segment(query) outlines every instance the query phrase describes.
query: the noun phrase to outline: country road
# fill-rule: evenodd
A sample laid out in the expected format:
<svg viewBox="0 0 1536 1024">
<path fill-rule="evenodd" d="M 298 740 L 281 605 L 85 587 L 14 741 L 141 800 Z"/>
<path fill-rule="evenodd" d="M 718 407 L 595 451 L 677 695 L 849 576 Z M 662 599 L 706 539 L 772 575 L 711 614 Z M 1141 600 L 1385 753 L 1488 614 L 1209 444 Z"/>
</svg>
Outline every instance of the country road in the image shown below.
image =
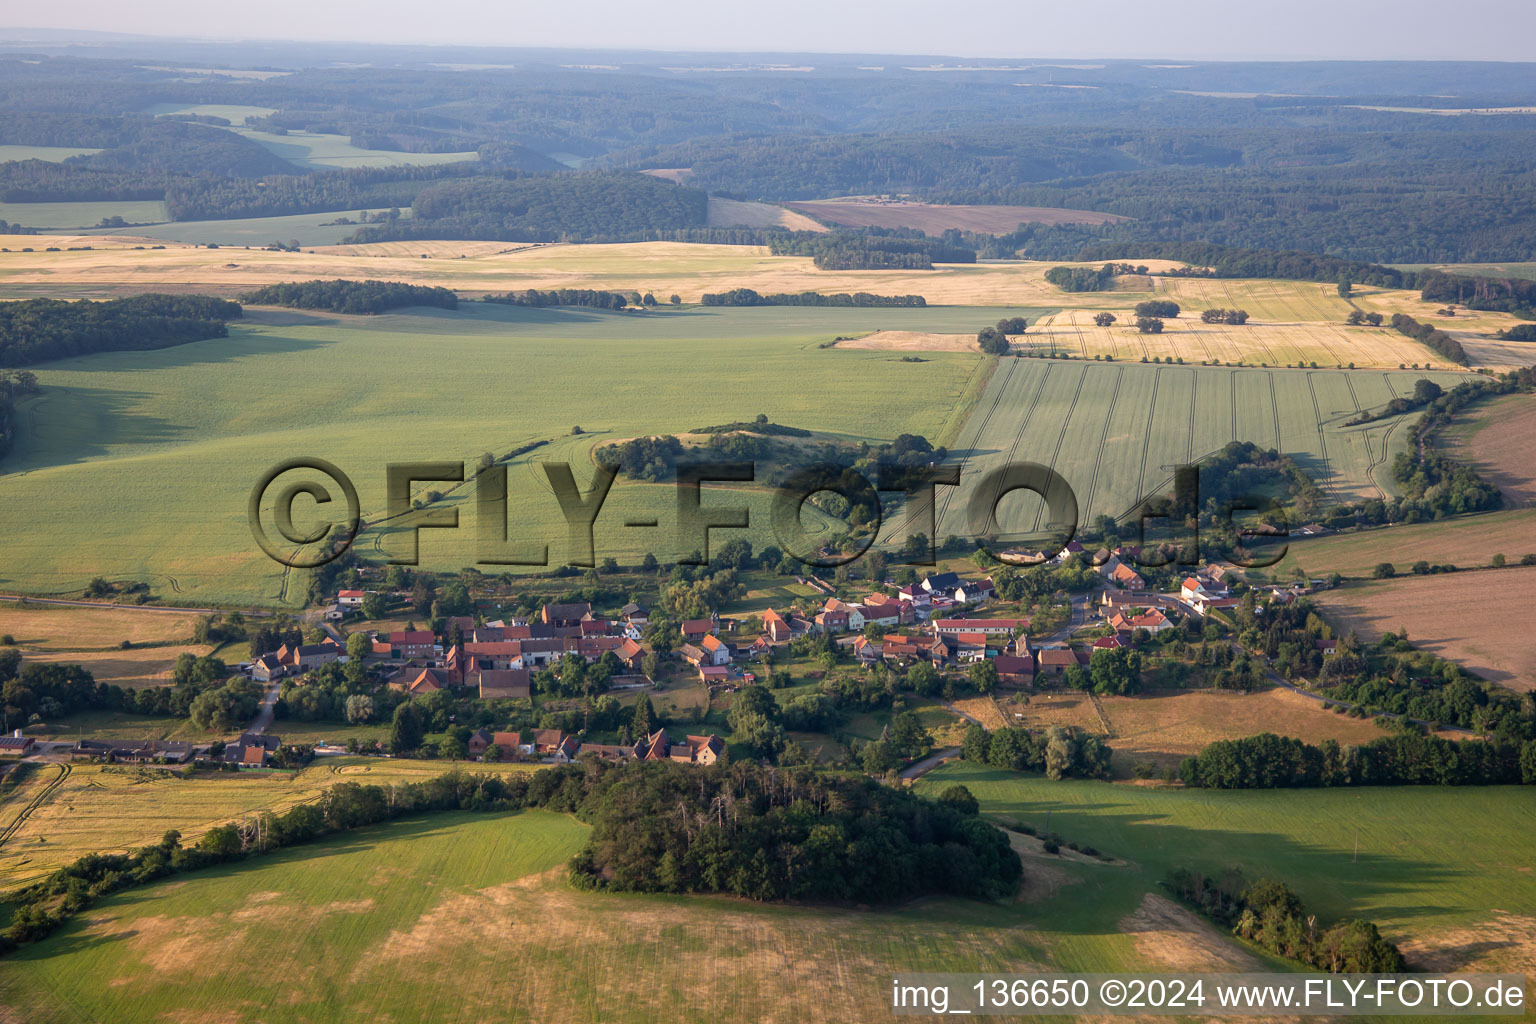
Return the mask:
<svg viewBox="0 0 1536 1024">
<path fill-rule="evenodd" d="M 928 757 L 908 767 L 901 772 L 900 776 L 903 781 L 911 781 L 941 765 L 946 761 L 959 756 L 962 748 L 956 747 L 936 751 Z"/>
</svg>

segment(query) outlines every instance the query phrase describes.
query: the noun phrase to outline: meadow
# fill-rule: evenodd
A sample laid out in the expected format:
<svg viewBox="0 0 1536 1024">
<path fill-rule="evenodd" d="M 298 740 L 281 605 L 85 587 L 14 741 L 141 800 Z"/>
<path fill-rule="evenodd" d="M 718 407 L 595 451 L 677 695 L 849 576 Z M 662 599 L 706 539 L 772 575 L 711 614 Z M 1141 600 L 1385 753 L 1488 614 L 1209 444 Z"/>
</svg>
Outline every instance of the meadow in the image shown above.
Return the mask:
<svg viewBox="0 0 1536 1024">
<path fill-rule="evenodd" d="M 1368 577 L 1381 562 L 1389 562 L 1405 573 L 1418 560 L 1469 568 L 1487 566 L 1495 554 L 1504 554 L 1507 561 L 1516 562 L 1525 554 L 1536 553 L 1536 509 L 1515 509 L 1413 524 L 1401 524 L 1385 528 L 1288 540 L 1288 553 L 1272 572 L 1279 575 L 1299 568 L 1308 572 L 1337 572 L 1347 576 Z"/>
<path fill-rule="evenodd" d="M 106 218 L 117 216 L 134 225 L 160 224 L 170 217 L 163 201 L 147 200 L 14 203 L 0 203 L 0 219 L 30 228 L 50 230 L 69 230 L 92 229 Z M 41 236 L 10 235 L 0 237 L 0 243 L 17 253 L 23 247 L 33 247 L 39 255 L 55 255 L 42 252 L 47 246 L 65 244 L 87 244 Z M 142 233 L 144 228 L 135 229 Z"/>
<path fill-rule="evenodd" d="M 28 554 L 0 565 L 0 591 L 76 592 L 93 576 L 146 580 L 166 602 L 294 603 L 305 595 L 253 542 L 246 514 L 247 497 L 263 471 L 282 458 L 307 455 L 329 459 L 355 478 L 365 520 L 382 517 L 386 462 L 463 460 L 471 471 L 484 451 L 500 454 L 538 440 L 549 443 L 509 465 L 511 536 L 548 542 L 555 565 L 568 558 L 558 506 L 538 462 L 570 460 L 585 490 L 594 446 L 647 433 L 680 431 L 762 414 L 849 440 L 881 440 L 907 430 L 937 439 L 965 417 L 962 400 L 986 366 L 976 354 L 937 354 L 906 364 L 891 354 L 818 348 L 832 337 L 880 322 L 947 327 L 1008 310 L 720 309 L 632 315 L 472 304 L 457 313 L 420 311 L 366 318 L 256 311 L 227 338 L 144 353 L 103 354 L 39 367 L 43 394 L 20 405 L 18 442 L 0 477 L 0 524 L 10 549 Z M 597 524 L 597 550 L 631 564 L 647 551 L 675 560 L 699 545 L 674 536 L 676 488 L 625 480 L 615 484 Z M 476 561 L 472 485 L 450 495 L 447 505 L 461 510 L 463 529 L 422 533 L 423 564 L 450 571 Z M 369 558 L 395 552 L 399 523 L 392 530 L 370 529 L 359 542 Z M 758 543 L 769 540 L 766 490 L 749 492 Z M 706 505 L 735 504 L 720 488 L 708 486 Z M 626 520 L 658 516 L 658 528 L 627 528 Z M 424 482 L 414 492 L 452 486 Z"/>
<path fill-rule="evenodd" d="M 980 801 L 985 814 L 1043 827 L 1048 812 L 1050 830 L 1069 840 L 1136 861 L 1131 869 L 1148 888 L 1181 867 L 1213 874 L 1234 866 L 1250 878 L 1273 877 L 1290 885 L 1323 921 L 1357 915 L 1377 922 L 1386 937 L 1403 945 L 1409 961 L 1443 970 L 1500 969 L 1530 971 L 1536 963 L 1536 877 L 1531 872 L 1527 838 L 1536 826 L 1536 793 L 1526 787 L 1206 791 L 1082 781 L 1051 782 L 1040 777 L 955 762 L 920 779 L 918 791 L 934 795 L 950 784 L 965 784 Z"/>
<path fill-rule="evenodd" d="M 181 221 L 156 225 L 153 229 L 155 239 L 198 245 L 213 243 L 223 248 L 238 246 L 266 246 L 276 242 L 288 243 L 296 240 L 301 246 L 319 246 L 336 244 L 358 229 L 358 223 L 336 224 L 337 218 L 346 217 L 356 222 L 360 212 L 380 212 L 369 210 L 252 218 L 200 221 Z M 142 226 L 100 230 L 103 235 L 139 238 L 147 232 Z"/>
</svg>

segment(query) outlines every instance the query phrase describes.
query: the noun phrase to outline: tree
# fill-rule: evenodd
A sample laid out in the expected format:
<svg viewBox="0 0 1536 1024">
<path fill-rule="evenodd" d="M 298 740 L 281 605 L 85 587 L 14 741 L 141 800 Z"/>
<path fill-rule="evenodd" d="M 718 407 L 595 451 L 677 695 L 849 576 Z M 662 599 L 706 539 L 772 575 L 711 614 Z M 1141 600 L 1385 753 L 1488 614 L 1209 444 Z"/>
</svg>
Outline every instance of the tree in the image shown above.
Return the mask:
<svg viewBox="0 0 1536 1024">
<path fill-rule="evenodd" d="M 439 757 L 452 760 L 462 759 L 468 755 L 467 745 L 463 739 L 453 734 L 449 734 L 438 741 L 436 745 L 436 750 Z"/>
<path fill-rule="evenodd" d="M 365 618 L 372 620 L 382 619 L 387 613 L 387 602 L 381 593 L 367 593 L 363 599 L 361 606 L 361 611 Z"/>
<path fill-rule="evenodd" d="M 654 554 L 647 552 L 643 557 L 641 563 L 641 570 L 654 573 L 659 568 L 659 564 Z"/>
<path fill-rule="evenodd" d="M 898 757 L 910 759 L 927 752 L 932 747 L 933 737 L 922 724 L 915 712 L 903 711 L 893 717 L 889 731 L 889 742 Z"/>
<path fill-rule="evenodd" d="M 926 662 L 919 662 L 911 667 L 906 674 L 907 683 L 913 691 L 923 696 L 932 696 L 938 692 L 942 685 L 942 680 L 938 671 L 930 664 Z"/>
<path fill-rule="evenodd" d="M 1103 327 L 1110 327 L 1118 320 L 1114 314 L 1106 312 L 1101 312 L 1094 315 L 1093 320 L 1096 326 Z"/>
<path fill-rule="evenodd" d="M 483 753 L 483 760 L 489 762 L 500 762 L 502 755 L 502 748 L 498 745 L 493 743 L 487 747 Z"/>
<path fill-rule="evenodd" d="M 680 296 L 677 294 L 672 294 L 669 300 L 670 304 L 676 306 L 681 305 L 682 301 Z"/>
<path fill-rule="evenodd" d="M 372 638 L 363 632 L 351 633 L 347 638 L 346 647 L 348 657 L 355 661 L 361 661 L 372 652 Z"/>
<path fill-rule="evenodd" d="M 0 682 L 16 679 L 19 672 L 22 659 L 19 651 L 13 647 L 8 647 L 0 651 Z"/>
<path fill-rule="evenodd" d="M 984 659 L 973 663 L 969 670 L 968 675 L 970 683 L 977 692 L 983 694 L 990 694 L 996 689 L 998 682 L 998 675 L 995 667 L 991 661 Z"/>
<path fill-rule="evenodd" d="M 398 755 L 415 750 L 420 747 L 424 734 L 424 728 L 418 713 L 412 703 L 408 702 L 397 707 L 393 716 L 390 743 L 390 753 Z"/>
<path fill-rule="evenodd" d="M 991 735 L 983 726 L 973 723 L 966 728 L 962 743 L 962 756 L 965 760 L 981 764 L 989 763 L 989 757 L 991 742 Z"/>
<path fill-rule="evenodd" d="M 354 694 L 346 698 L 344 706 L 346 719 L 349 724 L 364 724 L 373 720 L 376 710 L 374 698 L 367 694 Z"/>
<path fill-rule="evenodd" d="M 979 814 L 979 803 L 972 793 L 963 785 L 956 784 L 948 787 L 941 792 L 938 798 L 939 802 L 950 806 L 968 816 L 973 816 Z"/>
<path fill-rule="evenodd" d="M 1136 321 L 1136 326 L 1139 332 L 1145 334 L 1160 334 L 1164 328 L 1164 323 L 1162 319 L 1151 317 L 1138 317 Z"/>
<path fill-rule="evenodd" d="M 1389 562 L 1383 562 L 1377 564 L 1372 571 L 1372 576 L 1377 579 L 1385 579 L 1394 577 L 1396 574 L 1395 566 Z"/>
<path fill-rule="evenodd" d="M 894 752 L 889 743 L 883 740 L 878 740 L 865 744 L 860 753 L 860 761 L 863 768 L 867 773 L 879 775 L 883 774 L 895 768 L 898 762 Z"/>
<path fill-rule="evenodd" d="M 1010 350 L 1010 344 L 1006 335 L 994 327 L 985 327 L 977 335 L 978 346 L 983 353 L 991 355 L 1004 355 Z"/>
<path fill-rule="evenodd" d="M 631 723 L 632 734 L 637 742 L 642 738 L 648 736 L 654 731 L 652 706 L 648 695 L 642 693 L 634 705 Z"/>
</svg>

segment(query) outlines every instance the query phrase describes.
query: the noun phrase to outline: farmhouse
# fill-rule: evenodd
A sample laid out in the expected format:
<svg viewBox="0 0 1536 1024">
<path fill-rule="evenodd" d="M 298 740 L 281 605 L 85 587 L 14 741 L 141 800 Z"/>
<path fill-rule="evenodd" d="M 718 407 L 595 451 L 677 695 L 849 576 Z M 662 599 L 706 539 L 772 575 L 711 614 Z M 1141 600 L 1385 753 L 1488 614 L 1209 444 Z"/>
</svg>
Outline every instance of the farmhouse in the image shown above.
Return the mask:
<svg viewBox="0 0 1536 1024">
<path fill-rule="evenodd" d="M 716 628 L 716 624 L 713 619 L 697 619 L 693 620 L 685 620 L 681 623 L 680 630 L 685 640 L 691 643 L 697 643 Z"/>
<path fill-rule="evenodd" d="M 251 675 L 254 680 L 262 682 L 269 682 L 284 675 L 286 670 L 284 666 L 275 653 L 269 653 L 263 655 L 252 663 L 251 670 Z"/>
<path fill-rule="evenodd" d="M 139 741 L 95 740 L 81 739 L 72 750 L 72 757 L 84 757 L 122 763 L 152 764 L 157 763 L 186 763 L 193 755 L 193 746 L 190 742 L 157 740 Z"/>
<path fill-rule="evenodd" d="M 338 590 L 336 604 L 345 609 L 356 609 L 361 607 L 366 596 L 365 590 Z"/>
<path fill-rule="evenodd" d="M 467 748 L 470 755 L 480 757 L 494 742 L 493 733 L 485 728 L 481 728 L 472 733 L 467 742 Z"/>
<path fill-rule="evenodd" d="M 19 729 L 15 735 L 0 737 L 0 755 L 7 756 L 25 756 L 33 748 L 35 741 L 33 737 L 19 735 Z"/>
<path fill-rule="evenodd" d="M 589 602 L 565 604 L 546 604 L 540 609 L 539 620 L 546 625 L 561 627 L 579 627 L 580 622 L 591 614 L 591 606 Z"/>
<path fill-rule="evenodd" d="M 1076 653 L 1069 648 L 1057 647 L 1041 648 L 1037 653 L 1037 672 L 1042 675 L 1061 675 L 1069 667 L 1080 665 L 1080 661 Z"/>
<path fill-rule="evenodd" d="M 393 657 L 402 659 L 423 658 L 431 657 L 435 652 L 435 636 L 430 630 L 392 631 L 388 637 Z"/>
<path fill-rule="evenodd" d="M 1008 635 L 1017 630 L 1027 630 L 1030 623 L 1029 618 L 1012 618 L 978 619 L 960 618 L 962 619 L 935 619 L 932 625 L 935 635 L 944 636 L 951 636 L 963 633 L 979 633 L 987 635 Z"/>
<path fill-rule="evenodd" d="M 793 632 L 788 622 L 776 613 L 772 608 L 768 608 L 762 615 L 762 623 L 764 632 L 771 642 L 775 643 L 786 642 L 793 638 Z"/>
<path fill-rule="evenodd" d="M 1000 654 L 991 660 L 1001 685 L 1028 686 L 1032 684 L 1035 672 L 1034 660 L 1032 656 L 1027 654 L 1023 656 L 1004 654 Z"/>
<path fill-rule="evenodd" d="M 224 763 L 237 765 L 243 768 L 257 768 L 266 766 L 270 762 L 271 754 L 281 746 L 280 738 L 276 736 L 248 733 L 240 736 L 238 740 L 226 745 L 222 757 Z"/>
</svg>

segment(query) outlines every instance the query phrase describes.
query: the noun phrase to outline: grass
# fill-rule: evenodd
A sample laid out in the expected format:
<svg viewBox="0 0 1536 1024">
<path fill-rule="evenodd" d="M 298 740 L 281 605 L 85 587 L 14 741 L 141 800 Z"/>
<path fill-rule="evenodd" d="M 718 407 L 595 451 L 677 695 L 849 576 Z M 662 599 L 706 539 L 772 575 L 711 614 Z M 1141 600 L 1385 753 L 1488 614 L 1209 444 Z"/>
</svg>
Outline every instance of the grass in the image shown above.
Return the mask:
<svg viewBox="0 0 1536 1024">
<path fill-rule="evenodd" d="M 567 557 L 559 512 L 537 462 L 572 460 L 585 488 L 592 446 L 644 433 L 678 431 L 755 414 L 852 438 L 878 439 L 906 431 L 936 436 L 980 357 L 956 353 L 909 365 L 886 353 L 821 350 L 819 343 L 872 317 L 956 318 L 954 310 L 721 310 L 634 316 L 474 304 L 457 314 L 418 311 L 368 318 L 278 313 L 232 328 L 230 338 L 150 352 L 107 354 L 54 363 L 38 371 L 44 394 L 21 405 L 18 443 L 0 480 L 0 529 L 29 556 L 0 566 L 0 589 L 74 593 L 93 576 L 149 580 L 163 600 L 259 603 L 299 600 L 304 592 L 253 544 L 245 512 L 249 490 L 274 458 L 318 454 L 354 475 L 367 519 L 381 515 L 385 462 L 460 459 L 473 466 L 482 451 L 504 452 L 538 438 L 554 442 L 510 466 L 514 537 L 547 536 L 556 564 Z M 633 564 L 647 549 L 670 561 L 698 545 L 674 537 L 675 488 L 622 482 L 615 485 L 597 525 L 599 552 Z M 477 554 L 473 528 L 423 534 L 423 564 L 448 570 L 473 563 Z M 759 545 L 768 539 L 767 491 L 750 495 Z M 364 533 L 361 551 L 380 557 L 399 537 L 383 530 Z M 647 513 L 662 517 L 659 530 L 626 529 L 627 517 Z M 473 526 L 468 487 L 453 502 Z M 601 386 L 593 386 L 592 367 L 615 368 Z M 708 505 L 737 499 L 709 487 Z"/>
<path fill-rule="evenodd" d="M 158 225 L 151 231 L 156 239 L 201 245 L 216 243 L 223 249 L 235 246 L 265 246 L 277 241 L 285 243 L 296 241 L 303 246 L 334 245 L 358 229 L 358 223 L 342 225 L 331 223 L 344 216 L 357 222 L 359 211 L 350 211 L 226 220 L 186 221 Z M 103 230 L 103 234 L 111 236 L 138 236 L 152 233 L 145 229 L 129 227 Z M 232 258 L 245 260 L 244 254 Z"/>
<path fill-rule="evenodd" d="M 1536 509 L 1525 508 L 1370 530 L 1290 540 L 1287 555 L 1270 574 L 1278 578 L 1298 566 L 1311 573 L 1335 571 L 1348 576 L 1369 576 L 1377 563 L 1390 562 L 1403 572 L 1419 560 L 1468 568 L 1486 566 L 1494 554 L 1503 553 L 1511 563 L 1528 553 L 1536 552 Z"/>
<path fill-rule="evenodd" d="M 918 790 L 933 795 L 952 783 L 968 786 L 987 814 L 1042 826 L 1049 811 L 1049 829 L 1070 840 L 1137 861 L 1134 870 L 1150 888 L 1178 866 L 1211 873 L 1236 866 L 1252 878 L 1270 876 L 1287 882 L 1324 921 L 1353 915 L 1376 921 L 1388 938 L 1435 955 L 1459 969 L 1495 964 L 1526 971 L 1536 948 L 1536 878 L 1531 874 L 1527 837 L 1536 825 L 1536 791 L 1521 787 L 1352 789 L 1231 792 L 1151 788 L 1083 781 L 1052 783 L 1042 778 L 967 764 L 953 764 L 923 777 Z M 1485 941 L 1516 924 L 1520 930 L 1507 941 Z"/>
<path fill-rule="evenodd" d="M 29 203 L 0 203 L 0 219 L 30 228 L 47 229 L 90 229 L 108 217 L 119 216 L 131 224 L 158 224 L 170 219 L 163 201 L 145 200 L 121 200 L 116 201 L 43 202 Z M 48 246 L 60 244 L 59 240 L 35 236 L 0 236 L 4 240 L 0 244 L 11 249 L 4 264 L 8 269 L 14 262 L 33 255 L 19 253 L 20 248 L 32 246 L 40 257 L 59 256 L 64 254 L 49 254 L 41 251 Z"/>
<path fill-rule="evenodd" d="M 890 975 L 907 970 L 1015 970 L 1027 964 L 1110 969 L 1144 964 L 1136 935 L 1119 934 L 1117 922 L 1135 908 L 1142 894 L 1129 873 L 1091 864 L 1052 868 L 1077 897 L 1003 906 L 934 899 L 888 911 L 762 905 L 708 897 L 612 896 L 574 891 L 562 884 L 560 866 L 580 844 L 585 829 L 570 819 L 534 811 L 516 816 L 439 815 L 377 827 L 241 865 L 202 872 L 109 899 L 47 941 L 0 963 L 8 1005 L 38 1024 L 105 1018 L 123 1022 L 176 1019 L 296 1022 L 388 1009 L 390 1020 L 636 1022 L 703 1013 L 767 1022 L 819 1019 L 834 1004 L 838 1021 L 886 1020 L 886 989 Z"/>
<path fill-rule="evenodd" d="M 298 803 L 309 801 L 331 786 L 343 782 L 423 781 L 452 769 L 451 762 L 328 756 L 301 770 L 228 773 L 203 772 L 188 780 L 165 770 L 109 770 L 90 764 L 73 765 L 66 779 L 0 848 L 0 891 L 25 884 L 89 852 L 129 849 L 158 839 L 168 829 L 178 829 L 189 843 L 208 829 L 265 810 L 280 812 Z M 60 766 L 44 765 L 0 804 L 0 831 L 56 778 Z M 537 764 L 473 764 L 474 771 L 522 772 L 536 770 Z M 182 739 L 207 739 L 186 734 Z"/>
<path fill-rule="evenodd" d="M 43 146 L 5 144 L 0 146 L 0 162 L 35 160 L 50 162 L 62 162 L 70 157 L 95 154 L 102 150 L 95 148 Z"/>
</svg>

